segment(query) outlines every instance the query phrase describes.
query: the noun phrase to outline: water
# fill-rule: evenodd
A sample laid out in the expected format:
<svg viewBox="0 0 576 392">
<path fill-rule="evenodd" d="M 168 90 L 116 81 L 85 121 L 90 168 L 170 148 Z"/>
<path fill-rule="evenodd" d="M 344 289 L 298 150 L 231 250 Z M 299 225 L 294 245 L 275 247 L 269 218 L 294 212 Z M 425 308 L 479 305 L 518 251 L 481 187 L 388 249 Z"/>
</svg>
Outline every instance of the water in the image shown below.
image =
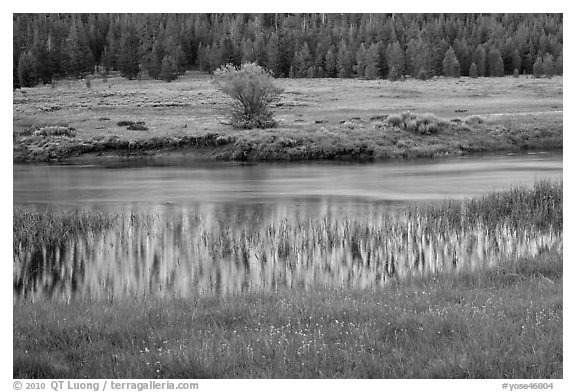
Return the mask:
<svg viewBox="0 0 576 392">
<path fill-rule="evenodd" d="M 338 203 L 400 202 L 472 197 L 494 190 L 505 189 L 513 185 L 532 185 L 537 178 L 562 179 L 562 153 L 542 153 L 541 154 L 501 155 L 434 160 L 421 160 L 367 164 L 335 163 L 303 163 L 246 165 L 226 163 L 196 163 L 181 167 L 175 162 L 156 162 L 154 167 L 145 162 L 128 164 L 116 163 L 107 167 L 91 166 L 14 165 L 13 186 L 14 205 L 21 207 L 37 205 L 64 208 L 109 208 L 122 209 L 194 206 L 213 203 L 242 204 L 308 204 L 323 201 Z"/>
<path fill-rule="evenodd" d="M 562 233 L 553 230 L 517 229 L 510 226 L 454 228 L 434 228 L 437 222 L 400 214 L 402 204 L 428 200 L 461 199 L 516 185 L 533 185 L 537 179 L 562 179 L 562 154 L 526 154 L 485 156 L 457 159 L 408 161 L 372 164 L 320 163 L 266 164 L 247 165 L 214 163 L 179 165 L 169 161 L 115 163 L 104 166 L 14 165 L 14 205 L 27 211 L 53 209 L 58 215 L 63 209 L 105 210 L 121 216 L 111 228 L 32 246 L 14 243 L 14 298 L 48 298 L 53 299 L 141 297 L 160 296 L 233 295 L 243 292 L 268 292 L 276 290 L 321 287 L 374 288 L 394 280 L 489 266 L 504 258 L 533 256 L 547 250 L 562 251 Z"/>
</svg>

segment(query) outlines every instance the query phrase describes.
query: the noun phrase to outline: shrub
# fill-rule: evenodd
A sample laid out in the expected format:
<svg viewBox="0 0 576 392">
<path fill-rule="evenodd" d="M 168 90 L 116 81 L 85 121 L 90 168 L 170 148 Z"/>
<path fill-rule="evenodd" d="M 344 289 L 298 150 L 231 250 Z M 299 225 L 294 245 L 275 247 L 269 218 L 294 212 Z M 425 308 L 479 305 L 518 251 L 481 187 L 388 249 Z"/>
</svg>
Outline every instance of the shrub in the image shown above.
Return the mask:
<svg viewBox="0 0 576 392">
<path fill-rule="evenodd" d="M 271 104 L 278 99 L 278 97 L 282 90 L 275 86 L 273 77 L 270 72 L 266 70 L 254 63 L 245 63 L 239 69 L 231 64 L 223 65 L 214 72 L 214 82 L 217 87 L 232 99 L 231 108 L 232 125 L 236 128 L 246 129 L 257 128 L 270 128 L 276 125 L 271 108 Z"/>
<path fill-rule="evenodd" d="M 406 131 L 415 132 L 418 128 L 418 124 L 416 120 L 414 120 L 410 119 L 404 123 Z"/>
<path fill-rule="evenodd" d="M 401 115 L 397 114 L 391 114 L 386 119 L 389 124 L 393 126 L 398 126 L 403 122 L 403 118 Z"/>
<path fill-rule="evenodd" d="M 90 89 L 91 87 L 91 82 L 90 78 L 87 78 L 85 82 L 85 84 L 86 88 Z"/>
<path fill-rule="evenodd" d="M 415 118 L 415 114 L 409 111 L 405 111 L 401 114 L 403 121 L 404 122 Z"/>
<path fill-rule="evenodd" d="M 127 129 L 127 130 L 146 131 L 149 129 L 144 125 L 143 124 L 145 123 L 141 123 L 139 122 L 128 126 Z"/>
<path fill-rule="evenodd" d="M 124 126 L 130 126 L 134 124 L 136 124 L 132 121 L 128 121 L 122 120 L 124 121 L 120 121 L 116 124 L 121 127 Z"/>
<path fill-rule="evenodd" d="M 34 135 L 39 136 L 59 136 L 76 137 L 76 130 L 73 128 L 65 126 L 48 126 L 37 129 L 34 133 Z"/>
<path fill-rule="evenodd" d="M 517 68 L 515 68 L 513 73 L 513 77 L 515 78 L 519 78 L 519 72 Z"/>
<path fill-rule="evenodd" d="M 143 125 L 146 123 L 143 121 L 136 121 L 138 122 L 132 121 L 122 120 L 117 123 L 118 126 L 128 126 L 139 125 Z M 102 118 L 103 120 L 108 118 Z"/>
<path fill-rule="evenodd" d="M 422 133 L 429 134 L 433 134 L 438 132 L 439 128 L 439 124 L 437 122 L 435 123 L 426 124 L 423 128 L 421 132 Z"/>
<path fill-rule="evenodd" d="M 484 119 L 478 116 L 469 116 L 464 119 L 465 124 L 470 125 L 478 125 L 484 123 Z"/>
<path fill-rule="evenodd" d="M 430 113 L 420 114 L 416 114 L 409 111 L 406 111 L 401 114 L 393 114 L 388 116 L 387 121 L 390 125 L 399 127 L 407 131 L 428 135 L 437 133 L 441 128 L 450 125 L 447 121 L 438 118 Z"/>
</svg>

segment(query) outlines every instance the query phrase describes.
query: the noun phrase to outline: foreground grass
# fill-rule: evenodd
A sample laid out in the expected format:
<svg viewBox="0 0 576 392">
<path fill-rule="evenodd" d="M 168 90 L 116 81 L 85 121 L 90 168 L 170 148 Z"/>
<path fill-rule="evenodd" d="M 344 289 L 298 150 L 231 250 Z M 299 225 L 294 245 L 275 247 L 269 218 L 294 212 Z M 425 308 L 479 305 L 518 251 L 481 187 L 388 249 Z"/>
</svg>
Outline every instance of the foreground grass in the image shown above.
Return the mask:
<svg viewBox="0 0 576 392">
<path fill-rule="evenodd" d="M 13 373 L 14 378 L 377 378 L 563 378 L 562 324 L 562 256 L 552 253 L 505 263 L 493 269 L 411 282 L 374 290 L 298 290 L 242 295 L 224 298 L 121 300 L 112 304 L 104 301 L 76 302 L 68 305 L 50 302 L 19 302 L 14 304 Z"/>
<path fill-rule="evenodd" d="M 321 159 L 372 160 L 409 157 L 432 157 L 491 151 L 516 151 L 530 149 L 562 149 L 562 79 L 466 78 L 399 82 L 331 79 L 277 80 L 278 84 L 286 90 L 274 111 L 280 124 L 276 129 L 241 131 L 227 125 L 226 99 L 211 84 L 208 76 L 193 73 L 171 84 L 148 80 L 127 81 L 118 77 L 111 78 L 105 83 L 96 80 L 88 90 L 80 81 L 65 81 L 54 87 L 39 87 L 14 91 L 13 120 L 13 160 L 17 162 L 67 160 L 75 157 L 106 156 L 129 156 L 171 154 L 222 160 L 258 161 L 263 160 L 304 160 Z M 445 122 L 435 133 L 422 134 L 409 127 L 390 126 L 385 120 L 388 115 L 395 115 L 407 111 L 422 115 L 429 113 Z M 119 124 L 142 122 L 141 130 L 133 130 Z M 479 115 L 482 123 L 465 124 L 467 117 Z"/>
</svg>

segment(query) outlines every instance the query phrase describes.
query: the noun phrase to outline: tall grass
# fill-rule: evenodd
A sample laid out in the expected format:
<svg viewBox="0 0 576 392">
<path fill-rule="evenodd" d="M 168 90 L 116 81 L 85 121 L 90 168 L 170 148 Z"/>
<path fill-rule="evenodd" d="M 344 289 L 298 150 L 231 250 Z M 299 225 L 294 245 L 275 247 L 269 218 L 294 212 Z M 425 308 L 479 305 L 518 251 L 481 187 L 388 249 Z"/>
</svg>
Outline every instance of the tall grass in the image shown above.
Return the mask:
<svg viewBox="0 0 576 392">
<path fill-rule="evenodd" d="M 335 206 L 324 206 L 321 212 L 305 210 L 291 211 L 279 207 L 271 210 L 215 208 L 211 210 L 187 210 L 174 213 L 132 213 L 116 215 L 103 213 L 71 212 L 61 214 L 14 210 L 14 292 L 16 298 L 40 299 L 107 298 L 162 296 L 190 297 L 203 294 L 233 295 L 243 292 L 269 292 L 287 288 L 372 288 L 420 277 L 468 272 L 524 257 L 534 257 L 548 250 L 562 252 L 562 183 L 539 182 L 532 189 L 520 187 L 464 202 L 447 201 L 439 204 L 409 207 L 399 212 L 377 209 L 352 215 L 340 212 Z"/>
<path fill-rule="evenodd" d="M 490 269 L 401 283 L 373 290 L 343 289 L 281 290 L 275 293 L 251 293 L 223 298 L 206 296 L 189 300 L 168 298 L 121 299 L 111 305 L 109 301 L 77 301 L 67 304 L 47 300 L 35 303 L 23 301 L 14 304 L 13 378 L 512 378 L 561 378 L 563 373 L 563 348 L 562 255 L 552 252 L 532 258 L 525 258 Z"/>
</svg>

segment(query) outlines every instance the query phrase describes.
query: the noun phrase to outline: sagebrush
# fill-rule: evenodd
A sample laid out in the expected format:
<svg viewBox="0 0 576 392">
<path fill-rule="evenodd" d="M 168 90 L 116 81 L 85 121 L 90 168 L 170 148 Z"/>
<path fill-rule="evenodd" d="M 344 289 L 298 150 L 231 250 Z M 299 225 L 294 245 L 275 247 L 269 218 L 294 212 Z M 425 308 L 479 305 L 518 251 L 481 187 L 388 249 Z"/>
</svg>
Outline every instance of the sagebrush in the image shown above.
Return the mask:
<svg viewBox="0 0 576 392">
<path fill-rule="evenodd" d="M 246 63 L 238 68 L 231 64 L 225 65 L 217 69 L 214 73 L 214 83 L 220 90 L 231 98 L 231 118 L 233 127 L 242 129 L 263 128 L 270 128 L 276 126 L 277 122 L 274 120 L 271 105 L 277 99 L 282 90 L 275 86 L 273 76 L 268 71 L 254 63 Z"/>
</svg>

